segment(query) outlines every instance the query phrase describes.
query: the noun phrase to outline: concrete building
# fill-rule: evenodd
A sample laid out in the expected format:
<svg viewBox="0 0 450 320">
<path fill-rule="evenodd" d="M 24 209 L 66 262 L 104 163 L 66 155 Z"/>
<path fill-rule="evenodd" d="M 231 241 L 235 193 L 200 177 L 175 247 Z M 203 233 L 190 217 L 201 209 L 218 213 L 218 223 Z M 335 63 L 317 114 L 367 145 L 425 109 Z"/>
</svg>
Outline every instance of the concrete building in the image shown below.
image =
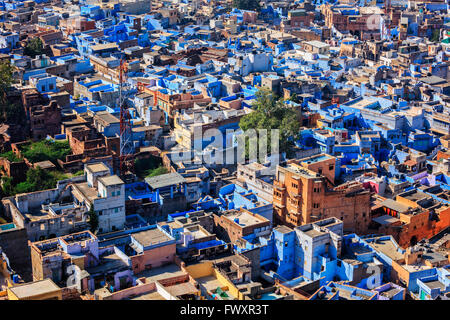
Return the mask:
<svg viewBox="0 0 450 320">
<path fill-rule="evenodd" d="M 257 214 L 249 212 L 249 211 L 241 208 L 240 210 L 231 210 L 220 215 L 214 215 L 214 221 L 216 233 L 220 235 L 224 239 L 231 242 L 234 242 L 241 237 L 251 234 L 255 234 L 257 235 L 265 233 L 266 234 L 270 232 L 270 221 L 263 217 Z"/>
<path fill-rule="evenodd" d="M 335 187 L 334 182 L 336 171 L 334 158 L 326 155 L 321 155 L 302 160 L 288 160 L 286 167 L 277 166 L 276 176 L 274 182 L 274 193 L 273 200 L 275 221 L 292 226 L 298 226 L 326 218 L 335 217 L 344 221 L 344 230 L 362 233 L 367 232 L 367 228 L 370 221 L 369 217 L 370 209 L 370 192 L 364 189 L 361 183 L 353 182 L 345 183 Z"/>
<path fill-rule="evenodd" d="M 99 248 L 98 238 L 89 231 L 83 231 L 83 232 L 71 234 L 54 239 L 32 243 L 31 248 L 31 252 L 33 268 L 33 279 L 37 281 L 48 278 L 52 279 L 55 283 L 59 283 L 63 286 L 71 285 L 76 285 L 79 291 L 83 293 L 89 292 L 92 293 L 97 289 L 105 287 L 110 291 L 114 291 L 126 288 L 132 286 L 135 282 L 132 277 L 131 260 L 118 247 L 110 246 Z"/>
<path fill-rule="evenodd" d="M 116 175 L 112 175 L 110 170 L 104 163 L 85 165 L 86 182 L 73 184 L 73 195 L 77 202 L 84 205 L 89 210 L 93 207 L 98 216 L 99 222 L 98 229 L 100 233 L 113 231 L 122 229 L 125 222 L 125 186 L 123 181 Z"/>
<path fill-rule="evenodd" d="M 27 283 L 12 287 L 7 289 L 8 300 L 62 300 L 62 289 L 55 284 L 51 279 L 45 279 L 43 280 Z"/>
</svg>

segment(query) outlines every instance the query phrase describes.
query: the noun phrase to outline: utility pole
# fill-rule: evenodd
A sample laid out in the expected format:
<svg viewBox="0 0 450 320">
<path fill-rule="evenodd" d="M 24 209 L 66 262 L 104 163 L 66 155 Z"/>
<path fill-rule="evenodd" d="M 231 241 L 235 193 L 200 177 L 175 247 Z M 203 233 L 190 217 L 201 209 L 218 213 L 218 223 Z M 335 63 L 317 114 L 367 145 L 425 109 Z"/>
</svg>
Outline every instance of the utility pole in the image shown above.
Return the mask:
<svg viewBox="0 0 450 320">
<path fill-rule="evenodd" d="M 121 58 L 119 69 L 119 96 L 120 118 L 120 153 L 119 157 L 120 163 L 119 168 L 120 174 L 122 177 L 129 171 L 133 171 L 133 164 L 130 144 L 132 143 L 131 139 L 132 139 L 130 116 L 126 107 L 125 99 L 122 88 L 125 80 L 125 75 L 127 70 L 126 65 Z"/>
</svg>

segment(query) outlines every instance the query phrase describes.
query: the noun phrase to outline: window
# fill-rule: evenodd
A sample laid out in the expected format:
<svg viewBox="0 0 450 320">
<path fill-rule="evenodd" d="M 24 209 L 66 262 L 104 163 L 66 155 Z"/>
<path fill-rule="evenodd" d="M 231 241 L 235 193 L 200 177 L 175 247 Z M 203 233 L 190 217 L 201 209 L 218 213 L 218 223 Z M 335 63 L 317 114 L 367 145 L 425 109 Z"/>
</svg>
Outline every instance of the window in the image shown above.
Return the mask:
<svg viewBox="0 0 450 320">
<path fill-rule="evenodd" d="M 116 196 L 119 196 L 120 195 L 120 191 L 117 191 L 116 194 Z"/>
<path fill-rule="evenodd" d="M 99 212 L 98 210 L 98 214 L 100 217 L 103 213 L 103 211 L 101 209 Z"/>
<path fill-rule="evenodd" d="M 116 214 L 119 210 L 118 209 L 120 208 L 115 208 L 114 211 Z"/>
<path fill-rule="evenodd" d="M 54 86 L 53 88 L 53 84 L 49 84 L 49 90 L 53 90 Z"/>
<path fill-rule="evenodd" d="M 322 174 L 322 168 L 319 168 L 318 171 L 319 174 Z"/>
<path fill-rule="evenodd" d="M 319 203 L 314 203 L 313 206 L 313 208 L 319 208 Z"/>
<path fill-rule="evenodd" d="M 329 165 L 329 169 L 330 171 L 334 169 L 334 165 Z"/>
<path fill-rule="evenodd" d="M 111 193 L 112 197 L 114 197 L 115 196 L 115 192 L 114 191 Z"/>
</svg>

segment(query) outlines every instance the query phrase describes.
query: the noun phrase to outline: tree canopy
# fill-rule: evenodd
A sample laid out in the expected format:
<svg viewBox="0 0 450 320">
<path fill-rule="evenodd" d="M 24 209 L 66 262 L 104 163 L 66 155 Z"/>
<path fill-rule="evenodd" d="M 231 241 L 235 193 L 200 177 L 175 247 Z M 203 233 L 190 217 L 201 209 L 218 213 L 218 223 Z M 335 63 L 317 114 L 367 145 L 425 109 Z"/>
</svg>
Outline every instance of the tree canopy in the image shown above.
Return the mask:
<svg viewBox="0 0 450 320">
<path fill-rule="evenodd" d="M 160 166 L 161 167 L 162 166 L 162 162 L 160 158 L 152 156 L 148 157 L 150 158 L 145 158 L 135 159 L 134 166 L 135 172 L 138 177 L 142 179 L 149 176 L 154 173 L 154 171 L 158 172 Z"/>
<path fill-rule="evenodd" d="M 5 100 L 7 91 L 10 87 L 13 82 L 13 72 L 14 68 L 10 63 L 9 61 L 5 61 L 0 63 L 0 91 L 1 97 L 3 101 L 1 102 L 6 102 L 6 100 Z"/>
<path fill-rule="evenodd" d="M 233 7 L 239 9 L 245 10 L 260 11 L 261 8 L 258 0 L 233 0 Z"/>
<path fill-rule="evenodd" d="M 94 206 L 92 205 L 88 213 L 89 218 L 90 230 L 91 232 L 95 232 L 97 230 L 99 223 L 99 219 L 98 215 L 95 211 Z"/>
<path fill-rule="evenodd" d="M 44 53 L 44 47 L 42 42 L 40 38 L 35 38 L 28 40 L 27 44 L 24 49 L 24 54 L 34 58 L 38 55 L 40 55 Z"/>
<path fill-rule="evenodd" d="M 23 123 L 25 120 L 25 115 L 24 110 L 21 103 L 11 103 L 8 99 L 8 92 L 13 82 L 13 74 L 14 68 L 9 61 L 5 61 L 0 63 L 0 122 L 19 123 Z"/>
<path fill-rule="evenodd" d="M 1 153 L 0 156 L 1 157 L 8 159 L 11 162 L 18 162 L 23 160 L 23 159 L 18 157 L 13 151 L 9 151 L 7 152 Z"/>
<path fill-rule="evenodd" d="M 147 177 L 152 177 L 168 173 L 168 172 L 167 168 L 163 167 L 164 166 L 160 166 L 156 168 L 148 171 Z"/>
<path fill-rule="evenodd" d="M 15 185 L 13 183 L 12 178 L 8 177 L 3 177 L 2 188 L 3 196 L 8 196 L 23 193 L 33 192 L 42 190 L 51 189 L 56 187 L 57 181 L 66 179 L 68 177 L 66 175 L 58 171 L 50 171 L 44 170 L 39 167 L 37 168 L 30 168 L 27 172 L 26 176 L 26 180 Z"/>
<path fill-rule="evenodd" d="M 65 160 L 65 157 L 71 153 L 71 149 L 68 141 L 56 141 L 42 140 L 40 141 L 31 143 L 31 144 L 24 146 L 21 152 L 23 156 L 33 163 L 48 160 L 54 163 L 56 163 L 58 159 Z"/>
<path fill-rule="evenodd" d="M 294 145 L 299 136 L 300 125 L 296 111 L 292 108 L 286 105 L 283 99 L 278 98 L 274 93 L 266 89 L 261 89 L 256 94 L 257 98 L 254 107 L 254 111 L 241 118 L 239 125 L 244 132 L 250 129 L 268 129 L 268 143 L 267 141 L 268 153 L 270 153 L 272 145 L 270 131 L 272 129 L 279 129 L 280 133 L 279 150 L 281 153 L 285 152 L 288 156 L 292 155 Z M 248 146 L 246 143 L 246 153 L 248 157 Z"/>
</svg>

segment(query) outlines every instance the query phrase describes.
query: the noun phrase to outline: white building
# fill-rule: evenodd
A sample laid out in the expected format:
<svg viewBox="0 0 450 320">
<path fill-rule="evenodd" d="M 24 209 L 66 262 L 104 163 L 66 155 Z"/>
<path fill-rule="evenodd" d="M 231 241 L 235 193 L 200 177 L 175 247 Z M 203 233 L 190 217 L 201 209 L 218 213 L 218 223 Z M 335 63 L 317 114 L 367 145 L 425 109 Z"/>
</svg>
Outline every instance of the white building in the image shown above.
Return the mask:
<svg viewBox="0 0 450 320">
<path fill-rule="evenodd" d="M 125 183 L 116 175 L 111 175 L 110 169 L 103 163 L 85 165 L 85 173 L 87 182 L 78 183 L 74 185 L 73 193 L 79 202 L 84 203 L 89 210 L 93 204 L 95 212 L 98 214 L 99 224 L 98 228 L 100 233 L 108 232 L 123 229 L 125 222 Z"/>
</svg>

